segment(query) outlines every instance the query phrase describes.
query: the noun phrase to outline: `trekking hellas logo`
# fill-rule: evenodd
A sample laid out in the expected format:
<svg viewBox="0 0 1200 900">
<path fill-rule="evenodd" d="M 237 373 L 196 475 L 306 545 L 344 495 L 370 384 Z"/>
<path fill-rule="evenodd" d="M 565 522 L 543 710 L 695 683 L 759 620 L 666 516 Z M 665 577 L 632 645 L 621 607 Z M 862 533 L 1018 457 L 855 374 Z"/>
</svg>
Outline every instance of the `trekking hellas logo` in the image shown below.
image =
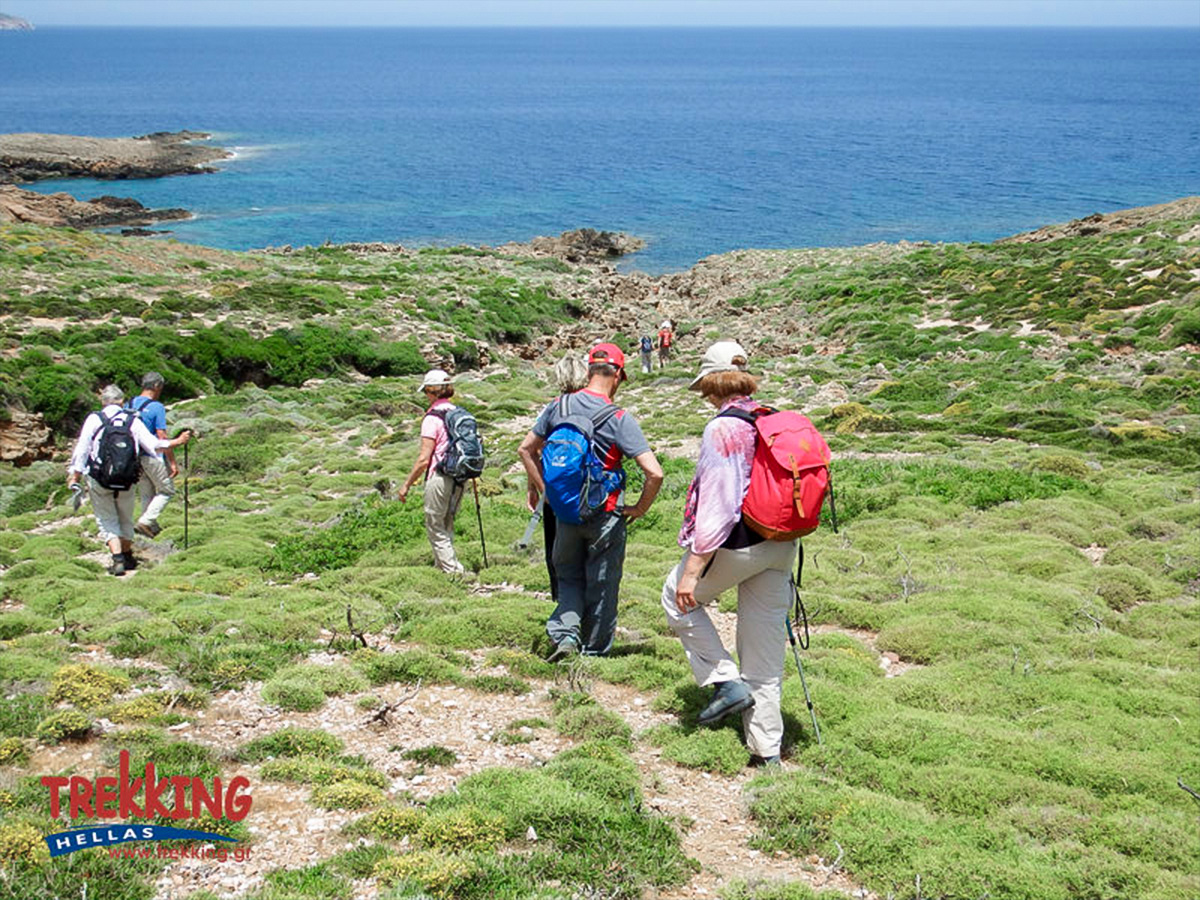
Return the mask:
<svg viewBox="0 0 1200 900">
<path fill-rule="evenodd" d="M 197 777 L 175 775 L 158 778 L 154 762 L 147 762 L 143 775 L 130 779 L 130 752 L 123 750 L 119 752 L 118 775 L 91 779 L 81 776 L 44 776 L 39 782 L 49 790 L 50 815 L 59 819 L 64 803 L 63 790 L 70 818 L 177 820 L 180 826 L 136 822 L 78 827 L 44 836 L 52 858 L 89 848 L 144 841 L 188 840 L 237 842 L 235 838 L 214 832 L 182 827 L 189 820 L 199 820 L 206 812 L 212 819 L 239 822 L 249 814 L 252 804 L 249 779 L 239 775 L 223 784 L 221 777 L 214 777 L 209 784 Z"/>
</svg>

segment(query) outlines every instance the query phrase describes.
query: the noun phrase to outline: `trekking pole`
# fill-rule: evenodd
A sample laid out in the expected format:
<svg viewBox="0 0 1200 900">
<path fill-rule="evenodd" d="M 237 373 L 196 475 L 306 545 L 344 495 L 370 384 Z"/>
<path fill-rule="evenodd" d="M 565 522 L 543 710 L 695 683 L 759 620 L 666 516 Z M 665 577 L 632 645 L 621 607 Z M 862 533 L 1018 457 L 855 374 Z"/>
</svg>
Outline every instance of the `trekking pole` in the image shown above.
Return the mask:
<svg viewBox="0 0 1200 900">
<path fill-rule="evenodd" d="M 472 479 L 475 501 L 477 512 L 477 518 L 479 526 L 483 558 L 483 564 L 484 568 L 488 567 L 488 563 L 486 549 L 479 496 L 477 483 L 477 479 Z"/>
<path fill-rule="evenodd" d="M 188 444 L 184 444 L 183 450 L 185 475 L 184 484 L 184 549 L 188 549 L 189 499 L 189 484 L 190 470 L 189 461 Z"/>
<path fill-rule="evenodd" d="M 823 747 L 823 742 L 815 714 L 815 711 L 807 685 L 799 654 L 798 642 L 792 625 L 791 616 L 786 616 L 785 620 L 788 637 L 801 680 L 806 703 L 812 722 L 819 746 Z M 795 592 L 796 604 L 804 618 L 807 633 L 807 621 L 794 579 L 791 586 Z"/>
</svg>

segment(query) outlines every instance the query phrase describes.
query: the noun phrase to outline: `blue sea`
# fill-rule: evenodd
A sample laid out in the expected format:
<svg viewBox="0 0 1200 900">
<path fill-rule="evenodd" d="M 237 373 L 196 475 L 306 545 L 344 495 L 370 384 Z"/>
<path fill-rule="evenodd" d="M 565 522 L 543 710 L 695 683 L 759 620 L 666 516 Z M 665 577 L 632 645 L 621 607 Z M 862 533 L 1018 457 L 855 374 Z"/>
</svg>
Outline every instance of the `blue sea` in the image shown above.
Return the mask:
<svg viewBox="0 0 1200 900">
<path fill-rule="evenodd" d="M 984 240 L 1088 214 L 1200 193 L 1200 29 L 477 29 L 48 29 L 0 34 L 0 131 L 126 136 L 164 130 L 201 129 L 238 154 L 216 174 L 131 182 L 42 183 L 37 190 L 132 196 L 150 206 L 184 206 L 196 220 L 169 226 L 181 240 L 229 248 L 356 241 L 494 244 L 585 226 L 631 232 L 649 241 L 631 265 L 651 273 L 686 268 L 704 256 L 738 248 L 848 245 L 901 239 Z"/>
</svg>

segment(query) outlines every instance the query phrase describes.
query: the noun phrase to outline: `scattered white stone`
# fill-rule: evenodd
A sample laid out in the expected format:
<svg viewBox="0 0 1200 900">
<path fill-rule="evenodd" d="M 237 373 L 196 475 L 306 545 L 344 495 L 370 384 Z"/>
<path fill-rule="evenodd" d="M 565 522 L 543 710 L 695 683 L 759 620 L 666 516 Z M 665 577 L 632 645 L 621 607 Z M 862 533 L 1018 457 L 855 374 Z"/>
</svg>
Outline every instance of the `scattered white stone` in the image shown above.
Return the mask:
<svg viewBox="0 0 1200 900">
<path fill-rule="evenodd" d="M 323 818 L 312 817 L 307 820 L 306 825 L 306 830 L 311 831 L 323 831 L 327 825 Z"/>
<path fill-rule="evenodd" d="M 183 722 L 168 726 L 168 731 L 176 732 L 185 730 L 191 728 L 191 722 Z"/>
<path fill-rule="evenodd" d="M 303 579 L 310 581 L 315 580 L 319 577 L 316 573 L 308 572 L 303 575 Z"/>
<path fill-rule="evenodd" d="M 527 831 L 526 838 L 528 841 L 535 842 L 538 840 L 538 836 L 534 827 L 530 826 Z"/>
</svg>

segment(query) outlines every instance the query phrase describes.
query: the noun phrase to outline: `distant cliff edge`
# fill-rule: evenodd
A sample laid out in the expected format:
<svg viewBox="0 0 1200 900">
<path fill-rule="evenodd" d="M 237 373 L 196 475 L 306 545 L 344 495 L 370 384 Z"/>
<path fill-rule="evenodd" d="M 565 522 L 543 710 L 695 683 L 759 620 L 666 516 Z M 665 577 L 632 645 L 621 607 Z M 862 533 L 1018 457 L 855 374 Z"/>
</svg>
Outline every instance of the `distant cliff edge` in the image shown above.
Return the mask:
<svg viewBox="0 0 1200 900">
<path fill-rule="evenodd" d="M 30 31 L 34 30 L 33 24 L 26 20 L 15 16 L 0 13 L 0 31 Z"/>
</svg>

